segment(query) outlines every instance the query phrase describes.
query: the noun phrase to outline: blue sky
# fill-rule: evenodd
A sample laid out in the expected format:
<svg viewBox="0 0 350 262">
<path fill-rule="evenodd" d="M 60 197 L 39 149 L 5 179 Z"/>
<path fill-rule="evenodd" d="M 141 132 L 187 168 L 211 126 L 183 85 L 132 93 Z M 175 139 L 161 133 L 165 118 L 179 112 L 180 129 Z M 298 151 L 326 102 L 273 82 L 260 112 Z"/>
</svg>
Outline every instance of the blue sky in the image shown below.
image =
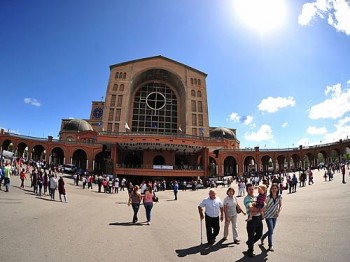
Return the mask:
<svg viewBox="0 0 350 262">
<path fill-rule="evenodd" d="M 58 136 L 62 118 L 89 118 L 91 103 L 105 95 L 109 74 L 109 65 L 151 56 L 161 55 L 188 65 L 208 74 L 207 81 L 210 126 L 223 126 L 237 129 L 237 136 L 241 143 L 240 147 L 283 148 L 301 145 L 308 146 L 336 141 L 346 138 L 350 132 L 350 1 L 346 0 L 244 0 L 249 6 L 242 6 L 242 0 L 148 0 L 115 1 L 109 0 L 74 1 L 64 0 L 1 0 L 0 6 L 0 88 L 2 95 L 1 104 L 0 127 L 20 134 L 39 137 Z"/>
</svg>

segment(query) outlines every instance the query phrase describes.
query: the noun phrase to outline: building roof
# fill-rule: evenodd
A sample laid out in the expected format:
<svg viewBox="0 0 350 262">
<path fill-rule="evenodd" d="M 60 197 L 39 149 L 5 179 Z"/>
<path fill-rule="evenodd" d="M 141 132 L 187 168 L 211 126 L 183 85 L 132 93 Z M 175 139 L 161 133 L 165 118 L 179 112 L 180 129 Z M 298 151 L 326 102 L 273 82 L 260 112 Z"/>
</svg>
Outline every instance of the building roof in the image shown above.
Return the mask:
<svg viewBox="0 0 350 262">
<path fill-rule="evenodd" d="M 91 125 L 86 121 L 82 119 L 73 119 L 69 121 L 69 122 L 65 124 L 62 130 L 63 131 L 79 132 L 88 131 L 93 131 L 93 129 Z"/>
<path fill-rule="evenodd" d="M 218 127 L 210 131 L 210 137 L 217 138 L 235 139 L 236 139 L 236 135 L 235 135 L 234 131 L 224 127 Z"/>
<path fill-rule="evenodd" d="M 184 64 L 174 60 L 168 58 L 160 55 L 157 56 L 155 56 L 138 59 L 120 63 L 112 65 L 110 65 L 110 70 L 115 67 L 126 65 L 130 63 L 140 62 L 141 61 L 149 60 L 157 58 L 161 58 L 162 59 L 167 60 L 170 62 L 175 63 L 190 69 L 204 75 L 206 78 L 207 74 L 199 70 Z"/>
</svg>

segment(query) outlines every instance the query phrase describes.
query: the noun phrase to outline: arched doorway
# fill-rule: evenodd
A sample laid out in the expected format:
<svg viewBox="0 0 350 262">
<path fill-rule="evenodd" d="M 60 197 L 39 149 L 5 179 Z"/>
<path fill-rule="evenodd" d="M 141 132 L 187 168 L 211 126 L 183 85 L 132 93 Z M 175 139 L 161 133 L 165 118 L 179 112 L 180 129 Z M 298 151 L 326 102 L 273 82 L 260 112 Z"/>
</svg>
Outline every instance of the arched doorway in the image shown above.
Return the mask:
<svg viewBox="0 0 350 262">
<path fill-rule="evenodd" d="M 247 156 L 244 161 L 244 174 L 253 174 L 257 172 L 257 165 L 254 157 L 250 156 Z"/>
<path fill-rule="evenodd" d="M 37 145 L 33 147 L 32 155 L 32 159 L 35 161 L 45 160 L 46 158 L 46 153 L 45 148 L 41 145 Z"/>
<path fill-rule="evenodd" d="M 74 151 L 72 158 L 72 163 L 78 167 L 84 170 L 88 169 L 87 168 L 87 155 L 85 151 L 81 149 L 76 149 L 78 150 Z"/>
<path fill-rule="evenodd" d="M 224 161 L 224 176 L 237 176 L 237 162 L 235 158 L 231 156 L 227 157 L 226 157 Z"/>
<path fill-rule="evenodd" d="M 62 149 L 63 148 L 57 147 L 56 147 L 52 150 L 51 155 L 51 164 L 55 165 L 59 165 L 64 164 L 64 153 Z"/>
</svg>

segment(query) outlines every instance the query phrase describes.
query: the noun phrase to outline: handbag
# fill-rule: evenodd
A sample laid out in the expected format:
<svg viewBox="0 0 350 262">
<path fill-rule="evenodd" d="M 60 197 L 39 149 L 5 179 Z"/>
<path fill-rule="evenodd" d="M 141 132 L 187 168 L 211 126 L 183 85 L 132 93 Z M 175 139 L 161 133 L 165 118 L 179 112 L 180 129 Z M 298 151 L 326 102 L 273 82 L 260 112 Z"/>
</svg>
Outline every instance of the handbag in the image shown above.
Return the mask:
<svg viewBox="0 0 350 262">
<path fill-rule="evenodd" d="M 159 200 L 157 196 L 153 193 L 153 194 L 152 198 L 153 202 L 159 202 Z"/>
</svg>

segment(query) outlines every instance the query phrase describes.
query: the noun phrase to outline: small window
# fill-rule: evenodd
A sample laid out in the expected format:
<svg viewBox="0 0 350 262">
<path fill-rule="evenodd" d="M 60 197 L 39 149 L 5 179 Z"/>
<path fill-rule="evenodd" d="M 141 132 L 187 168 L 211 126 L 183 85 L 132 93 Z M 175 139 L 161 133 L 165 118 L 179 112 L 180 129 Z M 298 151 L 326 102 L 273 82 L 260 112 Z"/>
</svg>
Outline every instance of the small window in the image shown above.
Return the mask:
<svg viewBox="0 0 350 262">
<path fill-rule="evenodd" d="M 120 121 L 121 109 L 116 109 L 116 112 L 115 121 Z"/>
<path fill-rule="evenodd" d="M 110 108 L 109 115 L 108 121 L 113 121 L 114 111 L 113 107 L 111 110 Z"/>
<path fill-rule="evenodd" d="M 201 81 L 202 80 L 198 79 L 198 85 L 201 85 Z"/>
<path fill-rule="evenodd" d="M 191 90 L 191 96 L 195 97 L 195 90 Z"/>
<path fill-rule="evenodd" d="M 201 91 L 197 91 L 197 97 L 202 97 Z"/>
<path fill-rule="evenodd" d="M 118 97 L 117 103 L 117 107 L 121 107 L 122 105 L 122 101 L 123 97 L 124 96 L 120 95 Z"/>
<path fill-rule="evenodd" d="M 194 84 L 197 85 L 197 79 L 194 79 Z"/>
<path fill-rule="evenodd" d="M 113 91 L 118 91 L 118 84 L 114 84 L 113 87 Z"/>
<path fill-rule="evenodd" d="M 123 75 L 123 79 L 127 78 L 126 77 L 126 72 L 124 72 Z"/>
<path fill-rule="evenodd" d="M 203 126 L 203 116 L 204 115 L 200 114 L 198 116 L 198 124 L 199 126 Z"/>
<path fill-rule="evenodd" d="M 191 83 L 193 86 L 193 78 L 191 78 Z"/>
<path fill-rule="evenodd" d="M 114 126 L 114 132 L 119 132 L 119 123 L 115 123 Z"/>
<path fill-rule="evenodd" d="M 119 75 L 119 73 L 117 71 L 115 74 L 115 78 L 118 79 Z"/>
<path fill-rule="evenodd" d="M 192 114 L 192 125 L 195 126 L 197 125 L 197 118 L 196 114 Z"/>
<path fill-rule="evenodd" d="M 107 132 L 111 133 L 112 131 L 112 123 L 108 123 L 107 130 Z"/>
<path fill-rule="evenodd" d="M 111 97 L 111 101 L 110 106 L 112 106 L 110 107 L 115 106 L 116 99 L 116 95 L 112 95 Z"/>
<path fill-rule="evenodd" d="M 193 136 L 197 136 L 197 128 L 192 128 L 192 134 Z"/>
<path fill-rule="evenodd" d="M 119 78 L 122 79 L 122 72 L 119 73 Z"/>
<path fill-rule="evenodd" d="M 121 84 L 119 88 L 119 91 L 124 91 L 124 84 Z"/>
<path fill-rule="evenodd" d="M 196 101 L 192 100 L 191 103 L 191 108 L 192 112 L 196 112 Z"/>
<path fill-rule="evenodd" d="M 198 112 L 203 112 L 202 103 L 202 101 L 198 101 Z"/>
</svg>

